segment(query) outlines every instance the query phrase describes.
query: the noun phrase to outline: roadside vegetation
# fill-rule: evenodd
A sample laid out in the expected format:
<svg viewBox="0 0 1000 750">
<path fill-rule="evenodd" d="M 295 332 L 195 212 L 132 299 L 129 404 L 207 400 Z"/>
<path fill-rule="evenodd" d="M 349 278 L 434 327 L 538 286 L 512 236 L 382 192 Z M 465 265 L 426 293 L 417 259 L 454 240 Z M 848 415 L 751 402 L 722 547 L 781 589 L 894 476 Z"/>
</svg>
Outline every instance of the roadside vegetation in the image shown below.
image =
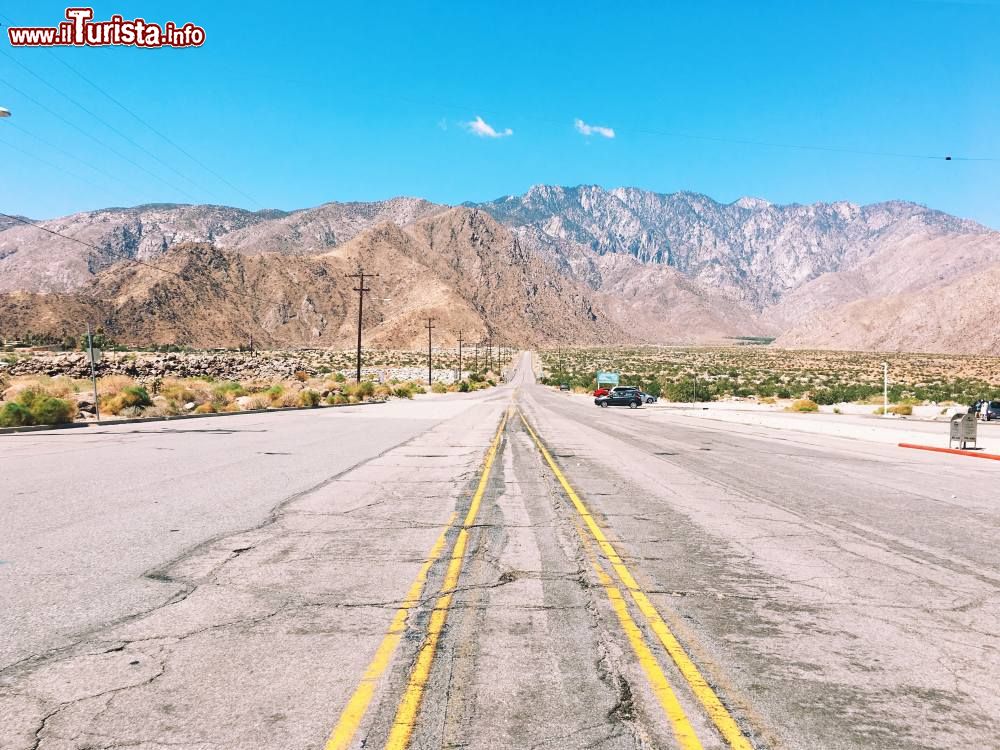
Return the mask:
<svg viewBox="0 0 1000 750">
<path fill-rule="evenodd" d="M 542 351 L 543 382 L 552 386 L 564 383 L 581 392 L 595 389 L 597 370 L 619 371 L 622 384 L 635 385 L 652 394 L 673 402 L 698 402 L 744 398 L 773 403 L 779 400 L 812 402 L 816 406 L 850 403 L 881 405 L 883 392 L 883 360 L 889 363 L 889 400 L 900 409 L 889 409 L 894 414 L 907 414 L 905 407 L 920 404 L 968 404 L 980 398 L 1000 398 L 1000 357 L 981 356 L 780 350 L 762 346 L 738 346 L 730 347 L 703 347 L 579 348 Z"/>
<path fill-rule="evenodd" d="M 449 384 L 436 382 L 429 388 L 418 380 L 391 379 L 383 383 L 367 380 L 353 382 L 340 372 L 314 373 L 297 370 L 291 378 L 235 380 L 207 377 L 160 377 L 142 378 L 113 374 L 98 378 L 99 410 L 102 419 L 114 418 L 167 417 L 188 414 L 207 414 L 283 408 L 318 408 L 392 399 L 408 399 L 427 393 L 469 392 L 491 387 L 496 383 L 493 373 L 470 373 L 465 380 Z M 95 418 L 93 383 L 89 379 L 64 376 L 31 375 L 10 377 L 0 372 L 0 428 L 60 424 Z"/>
</svg>

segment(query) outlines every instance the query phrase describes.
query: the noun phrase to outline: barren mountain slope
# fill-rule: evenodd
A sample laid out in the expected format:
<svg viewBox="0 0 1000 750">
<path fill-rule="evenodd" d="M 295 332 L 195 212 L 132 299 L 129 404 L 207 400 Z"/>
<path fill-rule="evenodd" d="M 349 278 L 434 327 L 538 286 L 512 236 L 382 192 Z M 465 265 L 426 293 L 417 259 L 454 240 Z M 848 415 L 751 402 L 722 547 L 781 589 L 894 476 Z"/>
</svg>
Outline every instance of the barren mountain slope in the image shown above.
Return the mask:
<svg viewBox="0 0 1000 750">
<path fill-rule="evenodd" d="M 276 252 L 287 254 L 316 254 L 328 252 L 332 248 L 351 239 L 367 229 L 384 222 L 390 222 L 400 226 L 408 224 L 420 218 L 444 211 L 448 208 L 422 199 L 402 197 L 375 202 L 328 203 L 317 207 L 292 212 L 267 223 L 246 227 L 219 238 L 216 244 L 220 247 L 245 253 Z"/>
<path fill-rule="evenodd" d="M 915 235 L 958 234 L 986 234 L 990 231 L 978 224 L 910 203 L 892 202 L 860 206 L 846 202 L 778 206 L 759 199 L 745 198 L 730 204 L 723 204 L 695 193 L 659 194 L 628 187 L 608 191 L 594 185 L 571 188 L 535 186 L 522 196 L 509 196 L 481 206 L 503 222 L 532 228 L 539 239 L 550 238 L 557 243 L 568 240 L 601 254 L 618 253 L 632 255 L 644 262 L 670 265 L 689 277 L 742 300 L 759 311 L 781 300 L 784 295 L 821 274 L 853 267 L 881 248 Z"/>
<path fill-rule="evenodd" d="M 858 350 L 946 352 L 972 354 L 1000 352 L 1000 296 L 996 293 L 995 280 L 1000 277 L 1000 264 L 960 277 L 930 291 L 925 290 L 853 301 L 830 309 L 817 311 L 777 339 L 775 345 L 792 348 L 816 348 Z"/>
<path fill-rule="evenodd" d="M 717 344 L 738 336 L 761 336 L 774 334 L 775 329 L 761 320 L 761 315 L 740 301 L 690 279 L 675 269 L 665 265 L 643 264 L 632 257 L 611 253 L 599 259 L 597 265 L 602 281 L 597 299 L 600 304 L 616 322 L 644 342 L 659 344 Z"/>
<path fill-rule="evenodd" d="M 786 295 L 782 301 L 765 312 L 765 318 L 777 328 L 782 330 L 798 326 L 813 315 L 850 302 L 914 293 L 939 294 L 936 290 L 972 273 L 980 273 L 988 277 L 990 267 L 1000 263 L 1000 233 L 966 235 L 914 235 L 889 244 L 851 268 L 822 275 Z M 975 305 L 974 300 L 954 299 L 952 303 L 959 306 Z"/>
<path fill-rule="evenodd" d="M 251 212 L 229 207 L 198 205 L 153 204 L 130 208 L 113 208 L 75 214 L 61 218 L 38 222 L 42 226 L 75 239 L 66 239 L 23 224 L 10 224 L 0 228 L 0 291 L 69 291 L 88 283 L 94 273 L 123 258 L 149 259 L 160 255 L 169 246 L 185 242 L 205 242 L 236 229 L 260 223 L 275 217 L 281 212 Z"/>
<path fill-rule="evenodd" d="M 290 254 L 322 253 L 382 221 L 407 222 L 445 209 L 420 199 L 397 198 L 373 203 L 333 203 L 289 213 L 271 210 L 254 212 L 234 208 L 206 205 L 153 204 L 122 209 L 115 208 L 83 213 L 36 223 L 75 239 L 56 236 L 34 227 L 10 222 L 0 226 L 0 291 L 69 291 L 89 284 L 94 273 L 125 257 L 151 260 L 176 244 L 198 242 L 246 253 L 275 252 Z"/>
<path fill-rule="evenodd" d="M 592 304 L 582 288 L 560 279 L 550 267 L 517 249 L 510 233 L 485 214 L 467 209 L 457 209 L 416 222 L 408 232 L 388 223 L 366 231 L 331 252 L 318 256 L 246 255 L 203 244 L 184 244 L 170 248 L 155 263 L 170 274 L 144 265 L 121 263 L 98 274 L 86 293 L 59 295 L 0 294 L 0 333 L 80 331 L 88 318 L 125 343 L 177 343 L 203 347 L 245 344 L 251 335 L 260 346 L 348 345 L 355 340 L 357 307 L 356 280 L 348 277 L 362 260 L 367 272 L 380 275 L 367 281 L 372 291 L 366 298 L 364 326 L 366 342 L 399 347 L 421 347 L 426 339 L 425 319 L 435 317 L 435 343 L 452 344 L 461 329 L 469 342 L 485 336 L 488 331 L 508 344 L 533 345 L 569 337 L 585 343 L 604 343 L 624 337 Z"/>
</svg>

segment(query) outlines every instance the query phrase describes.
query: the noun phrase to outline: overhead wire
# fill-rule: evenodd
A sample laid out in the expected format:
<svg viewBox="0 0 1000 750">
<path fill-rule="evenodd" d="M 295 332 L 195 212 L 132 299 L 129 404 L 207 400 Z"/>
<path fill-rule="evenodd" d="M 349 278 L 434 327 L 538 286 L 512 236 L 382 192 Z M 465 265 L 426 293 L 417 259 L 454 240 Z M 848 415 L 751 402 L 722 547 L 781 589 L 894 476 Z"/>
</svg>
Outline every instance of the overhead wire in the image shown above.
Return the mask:
<svg viewBox="0 0 1000 750">
<path fill-rule="evenodd" d="M 43 48 L 45 53 L 82 80 L 150 131 L 209 174 L 248 200 L 259 209 L 265 208 L 261 202 L 209 166 L 150 123 L 82 72 L 49 49 Z M 4 53 L 13 61 L 51 88 L 55 88 L 36 73 L 8 53 Z M 155 159 L 180 175 L 190 183 L 197 185 L 196 183 L 136 143 Z M 90 114 L 134 144 L 133 141 L 102 119 L 90 112 Z M 64 93 L 59 91 L 68 99 L 85 111 L 90 111 Z M 14 24 L 6 14 L 0 13 L 0 17 L 7 21 L 8 25 Z"/>
<path fill-rule="evenodd" d="M 30 68 L 1 48 L 0 53 L 6 57 L 36 79 L 113 132 L 121 138 L 152 159 L 198 189 L 206 192 L 203 187 L 189 177 L 178 170 L 172 165 L 158 156 L 71 96 L 36 73 Z"/>
</svg>

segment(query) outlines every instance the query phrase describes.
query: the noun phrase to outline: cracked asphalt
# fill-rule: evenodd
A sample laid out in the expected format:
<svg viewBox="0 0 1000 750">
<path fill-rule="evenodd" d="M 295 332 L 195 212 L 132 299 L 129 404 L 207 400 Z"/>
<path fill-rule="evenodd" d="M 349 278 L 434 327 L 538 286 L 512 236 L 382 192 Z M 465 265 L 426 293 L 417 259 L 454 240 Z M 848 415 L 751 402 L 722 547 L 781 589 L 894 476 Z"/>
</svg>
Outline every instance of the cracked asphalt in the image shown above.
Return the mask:
<svg viewBox="0 0 1000 750">
<path fill-rule="evenodd" d="M 732 748 L 702 697 L 715 694 L 748 748 L 1000 748 L 998 470 L 987 463 L 826 436 L 689 423 L 663 410 L 599 410 L 586 401 L 534 385 L 529 355 L 522 356 L 512 384 L 491 391 L 367 407 L 5 436 L 0 444 L 5 493 L 0 512 L 0 749 L 320 748 L 389 746 L 402 704 L 415 699 L 417 717 L 404 745 L 416 748 Z M 668 649 L 636 594 L 647 599 L 703 683 Z M 663 675 L 695 740 L 681 733 L 650 673 Z M 581 514 L 527 430 L 531 426 L 590 515 Z M 588 536 L 588 528 L 604 530 L 606 546 Z M 468 541 L 462 556 L 452 555 L 459 537 Z M 415 679 L 428 653 L 426 679 Z"/>
</svg>

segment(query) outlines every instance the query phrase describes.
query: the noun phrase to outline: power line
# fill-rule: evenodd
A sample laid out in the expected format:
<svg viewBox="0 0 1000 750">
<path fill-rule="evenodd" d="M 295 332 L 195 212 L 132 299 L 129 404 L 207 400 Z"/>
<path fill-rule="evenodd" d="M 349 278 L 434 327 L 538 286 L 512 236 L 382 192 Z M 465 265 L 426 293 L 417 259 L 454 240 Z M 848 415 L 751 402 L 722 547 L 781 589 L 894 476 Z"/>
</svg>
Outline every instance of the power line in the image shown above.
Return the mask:
<svg viewBox="0 0 1000 750">
<path fill-rule="evenodd" d="M 60 173 L 68 175 L 88 185 L 93 186 L 92 181 L 79 175 L 56 164 L 32 153 L 4 139 L 0 139 L 0 143 L 29 157 L 52 168 Z"/>
<path fill-rule="evenodd" d="M 8 87 L 59 119 L 80 133 L 117 156 L 132 164 L 150 176 L 190 199 L 195 203 L 199 203 L 197 199 L 189 193 L 152 172 L 142 165 L 118 151 L 92 134 L 88 133 L 72 122 L 28 94 L 8 82 L 5 82 Z"/>
<path fill-rule="evenodd" d="M 1000 161 L 1000 157 L 956 156 L 948 154 L 926 154 L 860 149 L 811 144 L 795 143 L 709 135 L 641 127 L 618 127 L 614 129 L 621 134 L 631 132 L 660 137 L 689 139 L 748 146 L 812 151 L 878 157 L 901 158 L 923 160 L 983 162 Z M 414 98 L 403 96 L 387 97 L 388 98 L 420 105 L 427 105 L 466 112 L 478 112 L 495 117 L 496 112 L 454 103 Z M 542 117 L 531 117 L 532 120 L 562 127 L 568 125 L 568 121 Z M 525 120 L 521 117 L 516 119 Z"/>
<path fill-rule="evenodd" d="M 199 159 L 152 125 L 94 81 L 49 49 L 43 49 L 49 56 L 100 93 L 117 106 L 133 117 L 137 121 L 215 178 L 250 201 L 260 209 L 265 208 L 258 200 L 231 182 L 225 177 L 212 169 Z M 44 82 L 39 76 L 8 54 L 10 58 Z M 10 26 L 15 24 L 6 14 L 0 13 L 0 17 L 4 18 Z"/>
<path fill-rule="evenodd" d="M 61 64 L 83 80 L 167 143 L 221 182 L 250 201 L 259 208 L 265 208 L 262 204 L 252 196 L 232 183 L 226 178 L 211 168 L 145 120 L 105 90 L 74 67 L 46 48 L 46 52 Z"/>
<path fill-rule="evenodd" d="M 70 152 L 58 146 L 13 122 L 8 121 L 4 123 L 3 128 L 13 128 L 33 138 L 49 148 L 77 161 L 81 164 L 117 182 L 123 186 L 128 187 L 117 177 L 106 170 L 89 162 Z M 34 158 L 41 159 L 26 151 L 22 150 L 22 152 Z"/>
<path fill-rule="evenodd" d="M 182 173 L 170 164 L 159 157 L 72 97 L 47 81 L 18 60 L 9 53 L 0 49 L 2 54 L 42 83 L 62 96 L 70 102 L 102 124 L 120 137 L 151 158 L 200 190 L 205 189 Z"/>
</svg>

